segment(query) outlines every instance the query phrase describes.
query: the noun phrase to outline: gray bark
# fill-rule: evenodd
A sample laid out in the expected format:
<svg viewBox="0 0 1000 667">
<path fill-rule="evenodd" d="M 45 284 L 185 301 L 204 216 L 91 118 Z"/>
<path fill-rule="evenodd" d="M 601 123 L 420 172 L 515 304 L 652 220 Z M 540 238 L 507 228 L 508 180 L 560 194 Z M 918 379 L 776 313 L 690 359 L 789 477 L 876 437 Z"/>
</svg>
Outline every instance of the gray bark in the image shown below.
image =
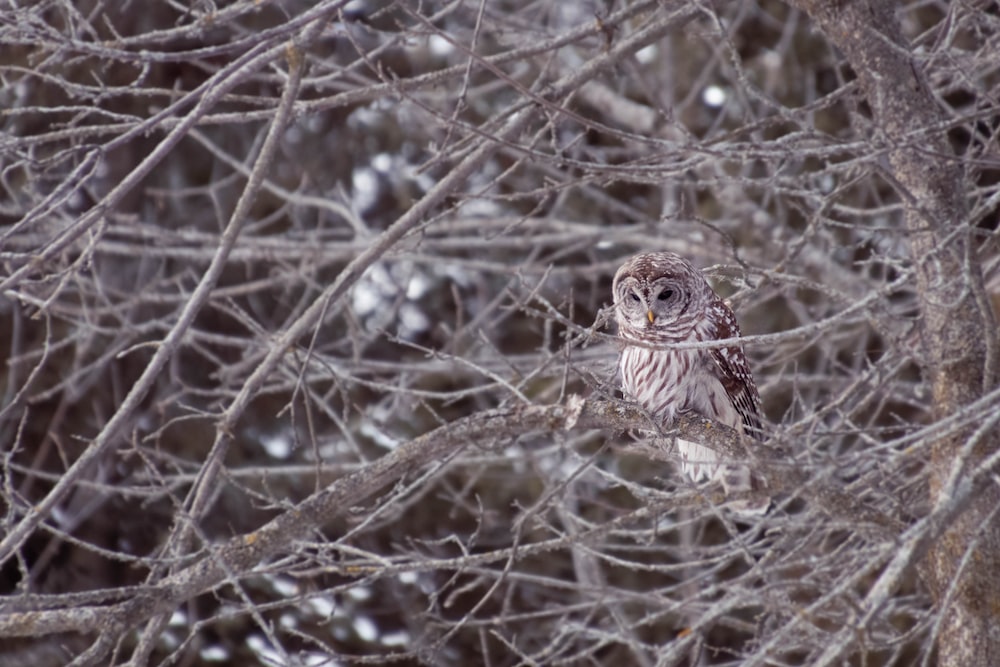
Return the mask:
<svg viewBox="0 0 1000 667">
<path fill-rule="evenodd" d="M 920 314 L 919 327 L 923 372 L 933 391 L 933 416 L 940 421 L 981 397 L 996 382 L 996 322 L 983 287 L 983 278 L 968 220 L 962 184 L 962 169 L 942 129 L 947 119 L 927 85 L 919 61 L 904 38 L 894 14 L 895 3 L 879 0 L 836 2 L 797 0 L 791 3 L 809 13 L 826 37 L 843 52 L 855 73 L 872 114 L 872 141 L 888 154 L 889 175 L 904 203 L 910 251 L 916 270 Z M 943 617 L 938 643 L 941 665 L 1000 665 L 1000 543 L 1000 486 L 987 478 L 965 510 L 930 547 L 922 572 Z M 943 433 L 932 449 L 930 482 L 932 504 L 946 504 L 964 478 L 998 448 L 1000 435 L 995 428 L 981 432 L 974 423 Z"/>
</svg>

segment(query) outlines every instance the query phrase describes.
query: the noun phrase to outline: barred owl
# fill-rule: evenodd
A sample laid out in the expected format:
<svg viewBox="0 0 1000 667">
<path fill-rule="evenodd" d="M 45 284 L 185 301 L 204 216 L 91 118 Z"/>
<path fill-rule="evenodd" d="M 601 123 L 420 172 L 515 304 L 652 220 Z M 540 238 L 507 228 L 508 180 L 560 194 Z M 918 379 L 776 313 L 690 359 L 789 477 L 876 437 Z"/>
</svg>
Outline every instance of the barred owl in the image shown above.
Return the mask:
<svg viewBox="0 0 1000 667">
<path fill-rule="evenodd" d="M 758 439 L 762 440 L 760 400 L 742 345 L 737 343 L 719 347 L 675 349 L 672 344 L 739 338 L 740 329 L 732 311 L 713 290 L 699 271 L 678 255 L 666 251 L 638 255 L 625 262 L 616 273 L 613 283 L 614 308 L 620 337 L 626 344 L 619 361 L 624 392 L 639 403 L 658 423 L 666 425 L 680 413 L 693 412 L 718 421 Z M 751 486 L 750 470 L 747 466 L 725 465 L 712 450 L 695 443 L 677 439 L 682 470 L 695 481 L 720 480 L 727 492 L 749 490 Z M 765 512 L 770 502 L 750 501 L 730 504 L 738 512 Z"/>
</svg>

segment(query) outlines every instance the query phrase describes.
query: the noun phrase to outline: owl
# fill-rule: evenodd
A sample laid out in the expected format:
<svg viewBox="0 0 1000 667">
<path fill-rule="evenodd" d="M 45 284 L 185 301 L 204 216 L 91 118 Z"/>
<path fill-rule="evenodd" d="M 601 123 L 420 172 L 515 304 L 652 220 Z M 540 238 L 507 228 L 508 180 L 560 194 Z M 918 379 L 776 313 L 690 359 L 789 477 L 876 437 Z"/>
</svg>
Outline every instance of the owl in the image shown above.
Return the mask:
<svg viewBox="0 0 1000 667">
<path fill-rule="evenodd" d="M 739 343 L 709 348 L 675 348 L 677 344 L 740 338 L 740 329 L 732 311 L 713 290 L 700 272 L 686 260 L 668 251 L 633 256 L 618 269 L 613 281 L 613 301 L 619 336 L 626 343 L 619 362 L 624 393 L 638 402 L 658 424 L 665 426 L 681 413 L 696 413 L 720 422 L 759 440 L 763 439 L 759 394 L 742 347 Z M 695 443 L 677 439 L 681 469 L 694 481 L 721 481 L 727 493 L 751 489 L 751 475 L 748 466 L 723 463 L 713 450 Z M 770 501 L 742 501 L 729 504 L 736 511 L 757 513 L 766 511 Z"/>
</svg>

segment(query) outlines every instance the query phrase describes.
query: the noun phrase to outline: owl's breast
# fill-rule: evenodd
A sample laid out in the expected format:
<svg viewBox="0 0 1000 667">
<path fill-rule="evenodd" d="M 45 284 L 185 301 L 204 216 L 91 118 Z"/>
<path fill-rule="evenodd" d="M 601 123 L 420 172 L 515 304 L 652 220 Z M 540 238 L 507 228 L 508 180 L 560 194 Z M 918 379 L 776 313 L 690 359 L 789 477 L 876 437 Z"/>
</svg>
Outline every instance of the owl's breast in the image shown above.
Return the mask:
<svg viewBox="0 0 1000 667">
<path fill-rule="evenodd" d="M 623 351 L 620 364 L 623 391 L 637 402 L 658 421 L 665 422 L 672 420 L 685 406 L 685 381 L 695 363 L 693 351 L 653 349 L 644 347 L 630 346 Z"/>
<path fill-rule="evenodd" d="M 690 349 L 655 349 L 644 347 L 630 346 L 623 351 L 620 363 L 623 391 L 661 424 L 670 423 L 680 412 L 691 412 L 700 414 L 736 428 L 741 428 L 742 422 L 725 389 L 714 370 L 713 363 L 704 350 Z"/>
</svg>

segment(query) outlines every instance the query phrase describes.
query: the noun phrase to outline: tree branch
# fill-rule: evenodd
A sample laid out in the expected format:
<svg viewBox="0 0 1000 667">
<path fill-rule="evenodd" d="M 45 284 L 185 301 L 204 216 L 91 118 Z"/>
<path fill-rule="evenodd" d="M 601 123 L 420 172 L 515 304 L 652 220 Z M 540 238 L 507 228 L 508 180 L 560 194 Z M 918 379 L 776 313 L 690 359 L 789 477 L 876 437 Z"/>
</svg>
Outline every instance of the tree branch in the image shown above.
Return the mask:
<svg viewBox="0 0 1000 667">
<path fill-rule="evenodd" d="M 236 536 L 211 549 L 211 553 L 153 586 L 141 590 L 133 599 L 112 605 L 9 612 L 0 615 L 0 636 L 40 635 L 61 632 L 124 631 L 155 614 L 167 612 L 188 599 L 252 573 L 259 564 L 282 553 L 355 506 L 412 473 L 473 446 L 493 450 L 523 435 L 597 429 L 621 432 L 649 428 L 648 418 L 635 406 L 615 401 L 587 400 L 573 396 L 564 405 L 522 405 L 479 413 L 443 426 L 405 444 L 364 467 L 341 478 L 249 534 Z M 662 459 L 668 458 L 669 438 L 675 435 L 704 445 L 733 460 L 749 460 L 767 483 L 766 493 L 791 492 L 801 495 L 827 514 L 857 527 L 859 533 L 882 540 L 894 541 L 904 528 L 900 522 L 873 509 L 837 489 L 831 481 L 812 478 L 800 463 L 781 454 L 775 446 L 762 447 L 722 424 L 687 414 L 648 444 L 638 446 L 641 452 Z"/>
</svg>

